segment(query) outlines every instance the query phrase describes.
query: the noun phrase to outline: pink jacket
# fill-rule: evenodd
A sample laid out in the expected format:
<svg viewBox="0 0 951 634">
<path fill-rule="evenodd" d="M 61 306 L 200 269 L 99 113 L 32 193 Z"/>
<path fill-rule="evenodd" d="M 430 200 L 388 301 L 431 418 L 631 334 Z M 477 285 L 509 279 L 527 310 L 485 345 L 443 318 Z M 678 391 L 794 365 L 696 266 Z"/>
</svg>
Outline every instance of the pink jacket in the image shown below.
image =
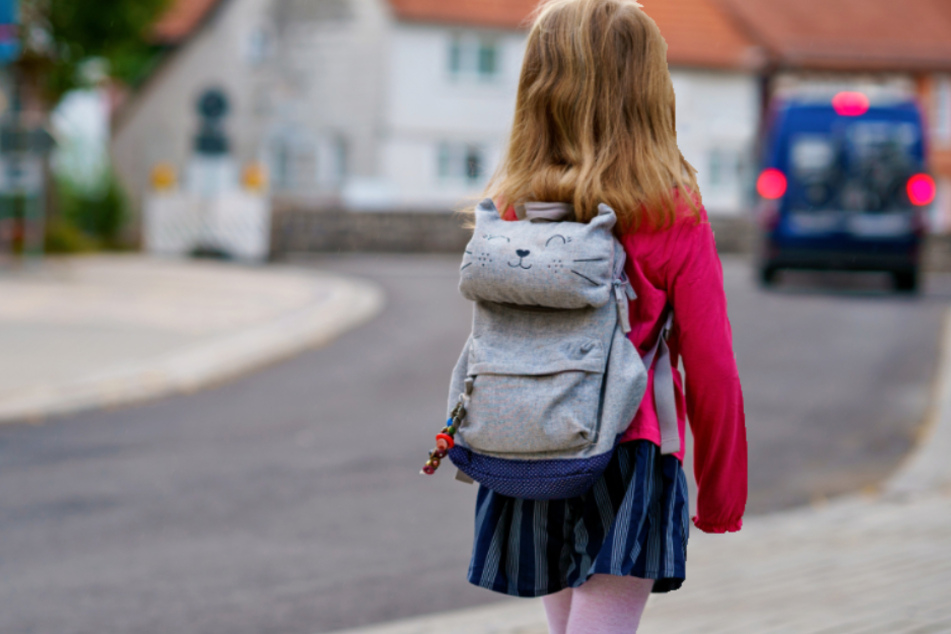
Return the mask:
<svg viewBox="0 0 951 634">
<path fill-rule="evenodd" d="M 663 325 L 664 310 L 670 305 L 674 315 L 674 326 L 668 342 L 675 369 L 681 359 L 688 381 L 685 395 L 679 369 L 674 371 L 681 444 L 684 448 L 685 420 L 689 419 L 694 438 L 694 471 L 698 486 L 698 509 L 693 523 L 703 532 L 720 533 L 740 530 L 747 498 L 747 445 L 742 393 L 733 351 L 731 329 L 728 319 L 721 264 L 716 251 L 713 233 L 704 209 L 699 224 L 684 207 L 679 210 L 679 219 L 671 229 L 653 231 L 645 228 L 620 238 L 628 255 L 626 270 L 638 298 L 630 304 L 631 332 L 629 336 L 642 355 L 649 352 Z M 653 401 L 653 371 L 650 371 L 645 399 L 622 440 L 648 439 L 660 446 L 660 431 Z M 503 216 L 508 220 L 516 219 L 511 207 Z M 684 457 L 682 448 L 677 457 L 682 461 Z"/>
</svg>

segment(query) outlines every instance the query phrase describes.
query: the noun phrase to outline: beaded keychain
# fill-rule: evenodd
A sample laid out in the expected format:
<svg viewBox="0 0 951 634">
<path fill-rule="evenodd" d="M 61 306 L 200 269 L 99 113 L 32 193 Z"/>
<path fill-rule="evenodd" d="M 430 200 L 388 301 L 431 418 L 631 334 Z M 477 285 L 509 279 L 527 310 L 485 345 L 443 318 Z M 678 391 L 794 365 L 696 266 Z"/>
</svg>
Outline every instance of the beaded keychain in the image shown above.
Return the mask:
<svg viewBox="0 0 951 634">
<path fill-rule="evenodd" d="M 420 472 L 420 474 L 430 475 L 434 474 L 441 464 L 441 460 L 447 456 L 449 450 L 454 447 L 454 436 L 461 422 L 466 415 L 466 411 L 461 400 L 453 410 L 447 422 L 446 426 L 436 436 L 436 447 L 429 454 L 429 458 Z"/>
</svg>

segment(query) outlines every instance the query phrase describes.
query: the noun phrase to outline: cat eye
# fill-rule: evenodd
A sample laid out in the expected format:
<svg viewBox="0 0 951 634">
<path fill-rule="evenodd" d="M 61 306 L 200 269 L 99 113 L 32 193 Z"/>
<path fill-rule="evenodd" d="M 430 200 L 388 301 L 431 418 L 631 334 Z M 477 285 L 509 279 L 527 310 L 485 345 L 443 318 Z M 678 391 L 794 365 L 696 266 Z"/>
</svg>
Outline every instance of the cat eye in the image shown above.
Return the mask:
<svg viewBox="0 0 951 634">
<path fill-rule="evenodd" d="M 547 247 L 552 241 L 556 239 L 556 238 L 561 240 L 563 245 L 567 243 L 567 239 L 563 236 L 559 234 L 554 234 L 556 235 L 551 236 L 546 242 L 545 246 Z"/>
<path fill-rule="evenodd" d="M 488 241 L 490 241 L 494 239 L 504 239 L 508 242 L 510 242 L 510 238 L 506 237 L 507 236 L 496 235 L 492 235 L 484 234 L 482 237 Z"/>
</svg>

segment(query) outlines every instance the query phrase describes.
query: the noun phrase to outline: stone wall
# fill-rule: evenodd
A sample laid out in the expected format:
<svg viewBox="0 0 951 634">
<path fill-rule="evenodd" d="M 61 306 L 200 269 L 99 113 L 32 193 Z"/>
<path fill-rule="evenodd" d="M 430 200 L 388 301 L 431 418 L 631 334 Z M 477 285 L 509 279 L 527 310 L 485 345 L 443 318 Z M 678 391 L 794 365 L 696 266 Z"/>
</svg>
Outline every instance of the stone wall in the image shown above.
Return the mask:
<svg viewBox="0 0 951 634">
<path fill-rule="evenodd" d="M 287 254 L 309 252 L 461 252 L 472 233 L 462 227 L 465 218 L 460 214 L 429 212 L 351 212 L 338 210 L 314 211 L 289 208 L 274 209 L 272 232 L 272 255 L 278 259 Z"/>
<path fill-rule="evenodd" d="M 466 219 L 462 214 L 401 211 L 379 212 L 351 212 L 339 210 L 316 211 L 292 207 L 278 207 L 274 212 L 272 239 L 272 255 L 277 260 L 290 254 L 313 252 L 323 253 L 340 252 L 461 252 L 472 232 L 462 227 Z M 712 217 L 711 221 L 720 253 L 751 254 L 755 243 L 755 229 L 747 217 Z M 951 271 L 951 235 L 929 236 L 925 248 L 925 269 L 938 271 Z"/>
</svg>

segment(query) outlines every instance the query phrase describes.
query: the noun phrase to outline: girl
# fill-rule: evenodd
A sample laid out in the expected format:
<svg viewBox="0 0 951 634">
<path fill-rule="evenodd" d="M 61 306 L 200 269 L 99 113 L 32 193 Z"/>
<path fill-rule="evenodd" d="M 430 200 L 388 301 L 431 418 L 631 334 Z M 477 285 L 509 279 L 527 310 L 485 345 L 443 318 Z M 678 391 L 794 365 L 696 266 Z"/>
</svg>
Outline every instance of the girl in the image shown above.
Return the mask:
<svg viewBox="0 0 951 634">
<path fill-rule="evenodd" d="M 685 393 L 679 372 L 674 372 L 681 440 L 689 417 L 695 440 L 694 467 L 700 494 L 694 524 L 704 532 L 721 533 L 740 530 L 747 496 L 747 462 L 744 414 L 719 261 L 712 231 L 700 202 L 694 171 L 676 145 L 674 93 L 666 62 L 666 45 L 657 27 L 634 0 L 550 0 L 542 4 L 530 33 L 520 80 L 513 128 L 507 154 L 487 191 L 509 221 L 524 215 L 527 203 L 558 203 L 579 222 L 590 221 L 603 201 L 619 214 L 618 234 L 629 256 L 626 269 L 638 297 L 630 306 L 632 341 L 643 356 L 661 334 L 669 309 L 675 317 L 668 344 L 675 369 L 682 360 L 688 381 Z M 537 501 L 509 498 L 481 487 L 477 498 L 475 542 L 468 580 L 479 586 L 516 596 L 543 596 L 552 634 L 608 634 L 635 631 L 650 592 L 676 591 L 684 580 L 689 515 L 682 453 L 662 456 L 650 378 L 645 398 L 602 479 L 585 495 L 567 500 Z"/>
</svg>

